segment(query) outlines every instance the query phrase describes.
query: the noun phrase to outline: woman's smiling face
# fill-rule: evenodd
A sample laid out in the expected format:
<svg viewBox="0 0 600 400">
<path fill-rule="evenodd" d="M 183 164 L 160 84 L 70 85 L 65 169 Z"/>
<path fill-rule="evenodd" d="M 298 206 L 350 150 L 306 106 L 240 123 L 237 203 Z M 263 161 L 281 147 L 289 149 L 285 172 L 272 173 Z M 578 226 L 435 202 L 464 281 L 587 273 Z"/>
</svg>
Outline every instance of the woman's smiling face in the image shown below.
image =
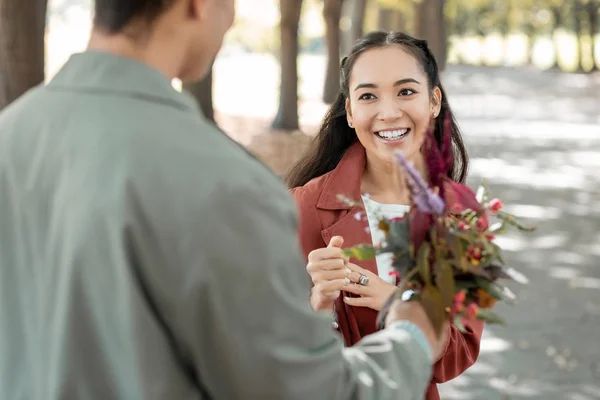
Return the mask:
<svg viewBox="0 0 600 400">
<path fill-rule="evenodd" d="M 368 50 L 358 57 L 351 71 L 349 85 L 349 96 L 346 104 L 348 120 L 355 130 L 359 140 L 365 148 L 369 159 L 378 159 L 386 163 L 394 162 L 394 153 L 399 150 L 410 160 L 415 162 L 420 153 L 420 149 L 424 142 L 431 119 L 439 113 L 441 101 L 441 92 L 437 87 L 430 91 L 427 77 L 416 58 L 397 45 L 389 45 L 385 47 Z"/>
</svg>

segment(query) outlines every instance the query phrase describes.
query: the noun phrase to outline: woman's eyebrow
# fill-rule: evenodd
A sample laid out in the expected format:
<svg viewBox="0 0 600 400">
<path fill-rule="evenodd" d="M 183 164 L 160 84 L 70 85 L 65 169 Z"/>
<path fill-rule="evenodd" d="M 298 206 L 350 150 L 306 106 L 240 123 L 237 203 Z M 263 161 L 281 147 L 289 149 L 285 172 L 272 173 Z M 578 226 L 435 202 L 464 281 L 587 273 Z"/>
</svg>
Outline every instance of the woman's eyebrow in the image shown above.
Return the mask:
<svg viewBox="0 0 600 400">
<path fill-rule="evenodd" d="M 394 86 L 397 86 L 408 83 L 412 83 L 421 84 L 416 79 L 412 78 L 405 78 L 399 80 L 394 83 Z M 355 89 L 354 88 L 355 91 L 363 88 L 377 88 L 377 85 L 376 85 L 372 83 L 362 83 L 358 85 L 357 85 Z"/>
</svg>

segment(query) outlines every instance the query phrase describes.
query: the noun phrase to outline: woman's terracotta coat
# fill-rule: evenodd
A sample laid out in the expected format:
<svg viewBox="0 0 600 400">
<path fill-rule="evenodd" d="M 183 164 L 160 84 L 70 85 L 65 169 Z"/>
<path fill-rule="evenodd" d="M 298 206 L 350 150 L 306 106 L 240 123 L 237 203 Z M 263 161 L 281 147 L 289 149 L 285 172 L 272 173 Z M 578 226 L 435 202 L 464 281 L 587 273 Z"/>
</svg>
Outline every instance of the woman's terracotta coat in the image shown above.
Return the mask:
<svg viewBox="0 0 600 400">
<path fill-rule="evenodd" d="M 299 233 L 302 248 L 306 258 L 312 250 L 325 247 L 333 236 L 343 236 L 345 248 L 361 243 L 371 243 L 372 239 L 367 230 L 367 223 L 355 217 L 360 210 L 358 206 L 349 207 L 337 198 L 341 194 L 356 200 L 360 199 L 361 178 L 365 165 L 365 150 L 358 142 L 350 147 L 338 165 L 333 171 L 312 180 L 305 185 L 291 190 L 298 204 L 300 216 Z M 468 332 L 463 334 L 453 326 L 449 328 L 447 347 L 435 364 L 432 381 L 427 391 L 426 400 L 440 400 L 436 384 L 451 380 L 461 374 L 477 360 L 483 326 L 483 322 L 477 321 L 466 325 Z M 350 293 L 343 293 L 335 303 L 336 315 L 340 331 L 347 346 L 352 346 L 366 335 L 375 332 L 377 311 L 368 308 L 349 306 L 344 303 L 342 297 Z M 353 262 L 377 275 L 377 264 L 374 260 Z"/>
</svg>

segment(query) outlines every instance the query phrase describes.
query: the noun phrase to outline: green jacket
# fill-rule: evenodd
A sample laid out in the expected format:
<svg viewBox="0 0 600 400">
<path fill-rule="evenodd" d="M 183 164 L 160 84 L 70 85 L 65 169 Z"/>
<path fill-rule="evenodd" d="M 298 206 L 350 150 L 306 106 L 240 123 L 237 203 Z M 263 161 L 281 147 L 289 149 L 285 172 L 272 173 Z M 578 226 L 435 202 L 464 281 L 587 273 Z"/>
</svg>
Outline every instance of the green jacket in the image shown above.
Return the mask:
<svg viewBox="0 0 600 400">
<path fill-rule="evenodd" d="M 30 91 L 0 114 L 0 395 L 1 400 L 116 399 L 137 400 L 186 399 L 421 399 L 430 377 L 432 363 L 423 347 L 408 331 L 388 330 L 378 333 L 357 346 L 345 349 L 331 326 L 331 315 L 313 312 L 308 303 L 309 284 L 297 241 L 297 218 L 294 204 L 280 180 L 250 155 L 202 117 L 193 99 L 173 89 L 168 79 L 155 70 L 133 60 L 97 51 L 74 55 L 48 85 Z"/>
</svg>

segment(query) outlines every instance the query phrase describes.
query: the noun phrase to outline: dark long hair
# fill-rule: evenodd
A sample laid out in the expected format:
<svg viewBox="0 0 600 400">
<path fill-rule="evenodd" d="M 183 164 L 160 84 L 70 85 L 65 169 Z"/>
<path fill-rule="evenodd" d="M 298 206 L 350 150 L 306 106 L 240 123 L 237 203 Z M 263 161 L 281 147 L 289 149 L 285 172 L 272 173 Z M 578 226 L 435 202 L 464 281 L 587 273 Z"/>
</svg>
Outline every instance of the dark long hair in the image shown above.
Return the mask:
<svg viewBox="0 0 600 400">
<path fill-rule="evenodd" d="M 353 66 L 359 56 L 367 50 L 393 45 L 399 45 L 415 57 L 427 75 L 430 94 L 434 88 L 438 87 L 442 95 L 440 112 L 435 121 L 434 136 L 437 146 L 441 147 L 445 121 L 449 118 L 450 124 L 453 159 L 451 168 L 448 173 L 449 178 L 463 184 L 467 176 L 468 158 L 460 130 L 454 118 L 444 89 L 440 81 L 437 63 L 426 42 L 400 32 L 371 32 L 356 42 L 349 55 L 341 61 L 341 91 L 327 113 L 323 121 L 318 134 L 315 138 L 311 147 L 293 167 L 287 175 L 285 180 L 290 188 L 302 186 L 314 178 L 321 176 L 334 169 L 340 161 L 347 149 L 358 140 L 354 129 L 348 126 L 345 106 L 346 100 L 349 96 L 349 81 Z"/>
</svg>

